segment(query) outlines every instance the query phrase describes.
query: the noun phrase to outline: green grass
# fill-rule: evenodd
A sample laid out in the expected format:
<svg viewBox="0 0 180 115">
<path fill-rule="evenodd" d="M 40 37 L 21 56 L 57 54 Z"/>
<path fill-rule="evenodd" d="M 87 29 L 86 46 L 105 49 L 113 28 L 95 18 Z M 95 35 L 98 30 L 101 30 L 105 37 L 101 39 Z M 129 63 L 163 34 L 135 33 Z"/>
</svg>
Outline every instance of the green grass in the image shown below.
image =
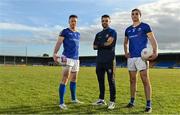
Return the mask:
<svg viewBox="0 0 180 115">
<path fill-rule="evenodd" d="M 138 88 L 137 93 L 136 104 L 135 108 L 131 109 L 123 108 L 128 103 L 129 99 L 129 79 L 128 72 L 126 68 L 118 68 L 116 71 L 116 85 L 117 93 L 116 108 L 110 111 L 106 109 L 108 107 L 104 106 L 97 107 L 90 104 L 98 98 L 99 93 L 98 89 L 98 85 L 94 67 L 82 67 L 80 70 L 77 91 L 78 99 L 86 103 L 78 106 L 70 103 L 70 97 L 69 84 L 67 85 L 67 89 L 65 97 L 65 101 L 68 107 L 68 110 L 62 111 L 58 108 L 59 99 L 58 98 L 58 88 L 60 79 L 61 67 L 35 67 L 29 66 L 25 67 L 9 66 L 0 66 L 0 114 L 13 113 L 19 114 L 20 113 L 26 114 L 31 113 L 41 114 L 48 113 L 59 114 L 57 113 L 70 114 L 74 113 L 97 114 L 111 114 L 124 113 L 133 114 L 135 113 L 142 114 L 145 106 L 145 99 L 143 87 L 140 77 L 138 75 Z M 153 91 L 153 97 L 152 95 L 153 103 L 153 114 L 158 114 L 156 113 L 165 114 L 171 114 L 180 113 L 180 69 L 150 69 L 150 77 L 152 85 Z M 109 101 L 109 89 L 106 77 L 106 101 Z"/>
</svg>

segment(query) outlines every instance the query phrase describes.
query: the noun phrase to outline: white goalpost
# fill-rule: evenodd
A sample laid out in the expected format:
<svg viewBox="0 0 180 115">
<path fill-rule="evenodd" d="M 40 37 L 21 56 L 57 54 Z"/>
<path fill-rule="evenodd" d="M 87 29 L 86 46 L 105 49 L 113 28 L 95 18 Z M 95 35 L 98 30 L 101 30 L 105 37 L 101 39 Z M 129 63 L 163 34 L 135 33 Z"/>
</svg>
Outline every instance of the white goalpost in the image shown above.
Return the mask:
<svg viewBox="0 0 180 115">
<path fill-rule="evenodd" d="M 7 64 L 11 65 L 15 65 L 18 64 L 23 65 L 21 64 L 26 65 L 27 65 L 28 61 L 27 54 L 28 56 L 28 52 L 26 51 L 28 51 L 26 46 L 24 47 L 18 46 L 16 47 L 0 47 L 0 57 L 1 55 L 0 60 L 0 64 L 9 65 Z"/>
</svg>

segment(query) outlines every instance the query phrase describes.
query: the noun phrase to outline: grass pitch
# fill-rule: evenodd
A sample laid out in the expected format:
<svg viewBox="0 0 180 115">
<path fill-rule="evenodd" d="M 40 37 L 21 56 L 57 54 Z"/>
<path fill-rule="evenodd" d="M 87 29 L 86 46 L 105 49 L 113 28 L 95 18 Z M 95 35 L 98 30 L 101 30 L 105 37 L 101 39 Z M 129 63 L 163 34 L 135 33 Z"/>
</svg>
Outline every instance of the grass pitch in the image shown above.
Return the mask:
<svg viewBox="0 0 180 115">
<path fill-rule="evenodd" d="M 132 114 L 142 114 L 144 110 L 145 104 L 145 98 L 143 86 L 140 78 L 138 75 L 137 93 L 135 105 L 135 108 L 129 109 L 123 107 L 128 103 L 130 97 L 129 90 L 129 79 L 128 72 L 126 68 L 116 68 L 116 88 L 117 92 L 116 107 L 114 110 L 107 110 L 107 106 L 92 106 L 91 103 L 97 100 L 99 95 L 98 84 L 96 76 L 94 67 L 81 67 L 80 69 L 77 87 L 77 95 L 79 100 L 85 102 L 85 104 L 78 105 L 70 103 L 70 94 L 69 85 L 68 83 L 65 98 L 65 102 L 68 106 L 68 110 L 60 110 L 58 106 L 59 101 L 58 96 L 58 90 L 61 72 L 61 67 L 37 67 L 29 66 L 25 67 L 11 66 L 0 66 L 0 114 L 8 114 L 13 113 L 17 114 L 21 113 L 26 114 L 48 114 L 50 113 L 57 114 L 61 113 L 66 114 L 80 113 L 87 114 L 118 114 L 116 113 L 125 114 L 123 113 Z M 152 85 L 153 93 L 152 100 L 153 114 L 171 114 L 180 113 L 180 69 L 150 69 L 150 77 Z M 109 101 L 109 89 L 107 80 L 106 76 L 106 93 L 105 98 L 108 103 Z"/>
</svg>

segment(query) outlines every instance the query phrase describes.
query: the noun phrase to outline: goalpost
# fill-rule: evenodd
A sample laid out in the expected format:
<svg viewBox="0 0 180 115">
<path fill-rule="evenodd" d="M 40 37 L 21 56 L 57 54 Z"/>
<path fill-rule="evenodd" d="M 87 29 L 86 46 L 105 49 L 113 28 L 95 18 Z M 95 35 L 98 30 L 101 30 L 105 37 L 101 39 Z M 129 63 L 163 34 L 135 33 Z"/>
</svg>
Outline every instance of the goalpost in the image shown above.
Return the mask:
<svg viewBox="0 0 180 115">
<path fill-rule="evenodd" d="M 28 61 L 27 54 L 28 56 L 27 47 L 17 46 L 15 47 L 0 47 L 0 56 L 1 56 L 0 60 L 0 64 L 9 65 L 18 65 L 16 64 L 21 65 L 27 65 Z"/>
</svg>

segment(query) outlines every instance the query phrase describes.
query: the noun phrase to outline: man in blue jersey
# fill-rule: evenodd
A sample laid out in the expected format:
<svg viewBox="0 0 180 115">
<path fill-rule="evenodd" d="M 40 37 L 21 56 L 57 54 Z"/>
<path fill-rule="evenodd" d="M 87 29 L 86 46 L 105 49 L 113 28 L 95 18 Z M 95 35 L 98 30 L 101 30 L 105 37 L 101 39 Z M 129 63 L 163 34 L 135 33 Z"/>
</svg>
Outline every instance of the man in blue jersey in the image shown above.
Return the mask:
<svg viewBox="0 0 180 115">
<path fill-rule="evenodd" d="M 124 47 L 125 57 L 127 58 L 129 74 L 130 76 L 130 90 L 131 98 L 129 104 L 126 106 L 129 108 L 133 107 L 135 103 L 136 87 L 136 79 L 137 71 L 139 71 L 144 87 L 145 94 L 146 98 L 146 105 L 145 112 L 149 113 L 152 111 L 151 102 L 151 93 L 152 91 L 150 82 L 149 78 L 148 61 L 142 60 L 141 55 L 141 51 L 145 48 L 147 47 L 148 42 L 148 38 L 151 44 L 153 49 L 153 53 L 152 56 L 150 56 L 148 60 L 154 60 L 158 55 L 157 51 L 158 49 L 157 42 L 153 33 L 149 25 L 140 21 L 141 15 L 141 11 L 138 9 L 133 9 L 131 13 L 131 19 L 132 17 L 133 24 L 126 29 L 125 32 Z M 128 47 L 128 43 L 129 45 L 129 50 Z"/>
<path fill-rule="evenodd" d="M 106 105 L 106 103 L 104 99 L 105 91 L 105 72 L 107 72 L 108 80 L 109 84 L 110 96 L 110 101 L 108 107 L 108 109 L 114 109 L 115 105 L 116 92 L 115 83 L 115 48 L 117 36 L 117 34 L 115 30 L 110 28 L 109 26 L 110 24 L 110 16 L 106 15 L 103 15 L 101 18 L 102 25 L 103 29 L 102 31 L 96 34 L 93 46 L 94 50 L 99 50 L 97 51 L 96 68 L 96 72 L 98 80 L 100 93 L 99 95 L 99 99 L 92 105 Z"/>
<path fill-rule="evenodd" d="M 78 30 L 76 29 L 77 21 L 78 17 L 75 15 L 70 15 L 69 18 L 69 28 L 67 28 L 63 30 L 60 32 L 58 40 L 55 47 L 54 52 L 53 58 L 56 63 L 60 63 L 63 65 L 62 78 L 60 82 L 59 89 L 60 106 L 59 104 L 60 109 L 67 109 L 67 108 L 64 102 L 64 97 L 66 90 L 66 85 L 68 81 L 69 77 L 70 79 L 70 83 L 71 99 L 72 103 L 83 103 L 78 100 L 77 101 L 76 93 L 76 89 L 77 77 L 79 69 L 79 47 L 80 33 L 76 31 Z M 64 49 L 61 57 L 59 56 L 58 56 L 57 52 L 58 52 L 61 45 L 62 43 Z"/>
</svg>

